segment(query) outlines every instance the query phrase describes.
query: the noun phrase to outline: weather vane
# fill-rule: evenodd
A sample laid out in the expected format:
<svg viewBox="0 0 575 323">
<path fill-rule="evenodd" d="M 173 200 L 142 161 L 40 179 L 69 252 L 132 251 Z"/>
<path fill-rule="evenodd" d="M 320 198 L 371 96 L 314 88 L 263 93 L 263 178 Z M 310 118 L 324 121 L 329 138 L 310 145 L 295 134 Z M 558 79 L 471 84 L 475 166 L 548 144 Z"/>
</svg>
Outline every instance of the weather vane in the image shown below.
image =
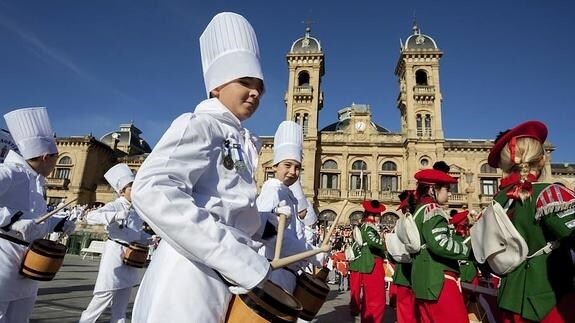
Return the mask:
<svg viewBox="0 0 575 323">
<path fill-rule="evenodd" d="M 311 29 L 312 26 L 315 22 L 316 24 L 316 21 L 309 19 L 306 20 L 301 22 L 304 23 L 306 25 L 306 29 Z"/>
</svg>

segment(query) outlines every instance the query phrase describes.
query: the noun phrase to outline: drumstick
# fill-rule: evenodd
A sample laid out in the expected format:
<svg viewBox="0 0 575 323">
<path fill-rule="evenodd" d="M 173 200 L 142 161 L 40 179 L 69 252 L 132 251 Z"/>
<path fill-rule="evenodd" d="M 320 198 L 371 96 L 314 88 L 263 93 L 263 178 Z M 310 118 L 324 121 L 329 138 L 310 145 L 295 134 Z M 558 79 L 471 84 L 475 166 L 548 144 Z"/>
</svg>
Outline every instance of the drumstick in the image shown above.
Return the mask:
<svg viewBox="0 0 575 323">
<path fill-rule="evenodd" d="M 287 219 L 287 216 L 284 214 L 279 214 L 279 219 L 277 231 L 275 250 L 274 260 L 278 260 L 280 257 L 281 250 L 282 246 L 284 233 Z"/>
<path fill-rule="evenodd" d="M 280 268 L 285 267 L 294 263 L 296 263 L 302 260 L 313 256 L 319 253 L 324 252 L 326 252 L 322 249 L 315 249 L 311 250 L 308 250 L 304 252 L 293 255 L 279 259 L 274 259 L 270 264 L 273 270 Z"/>
<path fill-rule="evenodd" d="M 347 205 L 348 201 L 349 200 L 345 200 L 343 205 L 342 210 L 337 216 L 329 230 L 327 234 L 324 238 L 321 246 L 326 246 L 329 244 L 331 235 L 332 235 L 335 230 L 335 229 L 340 218 L 344 212 L 343 211 Z"/>
<path fill-rule="evenodd" d="M 61 206 L 46 214 L 34 220 L 36 224 L 42 223 L 43 222 L 61 210 L 65 207 L 69 205 L 77 200 L 77 198 L 74 198 L 74 199 Z"/>
</svg>

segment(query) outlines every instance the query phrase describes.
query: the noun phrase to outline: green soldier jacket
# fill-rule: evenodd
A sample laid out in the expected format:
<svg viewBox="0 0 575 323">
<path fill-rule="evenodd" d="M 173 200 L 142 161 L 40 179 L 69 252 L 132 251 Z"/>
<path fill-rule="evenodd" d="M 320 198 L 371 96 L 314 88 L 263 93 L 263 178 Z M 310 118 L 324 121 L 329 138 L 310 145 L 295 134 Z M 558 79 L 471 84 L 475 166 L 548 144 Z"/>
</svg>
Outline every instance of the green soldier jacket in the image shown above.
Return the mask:
<svg viewBox="0 0 575 323">
<path fill-rule="evenodd" d="M 514 270 L 502 278 L 498 296 L 498 304 L 501 308 L 519 314 L 525 319 L 539 321 L 545 317 L 564 295 L 573 290 L 574 270 L 569 250 L 573 242 L 575 223 L 575 192 L 557 184 L 534 183 L 532 197 L 522 202 L 517 200 L 512 204 L 508 211 L 512 223 L 527 243 L 529 251 L 527 255 L 532 255 L 551 241 L 560 241 L 560 247 L 548 253 L 528 259 Z M 508 200 L 507 193 L 509 187 L 499 192 L 494 198 L 504 207 Z"/>
<path fill-rule="evenodd" d="M 360 247 L 360 254 L 354 261 L 350 262 L 349 270 L 364 273 L 371 273 L 375 264 L 375 257 L 385 258 L 385 245 L 383 240 L 373 225 L 369 223 L 362 223 L 360 227 L 363 243 Z"/>
<path fill-rule="evenodd" d="M 449 271 L 459 273 L 459 269 L 458 260 L 467 260 L 469 255 L 470 248 L 463 243 L 463 238 L 455 233 L 448 225 L 448 216 L 438 204 L 434 203 L 419 205 L 415 214 L 419 214 L 415 219 L 420 235 L 422 247 L 419 253 L 415 254 L 413 258 L 411 277 L 412 288 L 417 299 L 430 300 L 438 300 L 444 282 L 444 272 Z M 423 208 L 423 213 L 419 211 Z"/>
</svg>

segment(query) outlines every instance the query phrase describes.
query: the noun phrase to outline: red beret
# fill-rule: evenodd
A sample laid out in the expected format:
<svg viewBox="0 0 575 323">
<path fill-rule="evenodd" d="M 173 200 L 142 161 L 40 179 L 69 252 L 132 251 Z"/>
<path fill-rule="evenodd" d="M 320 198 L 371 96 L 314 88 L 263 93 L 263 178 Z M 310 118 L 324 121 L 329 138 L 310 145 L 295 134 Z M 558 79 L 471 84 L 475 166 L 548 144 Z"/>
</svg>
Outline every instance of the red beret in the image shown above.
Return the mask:
<svg viewBox="0 0 575 323">
<path fill-rule="evenodd" d="M 380 213 L 386 210 L 386 207 L 377 200 L 364 200 L 362 204 L 362 205 L 365 210 L 366 211 L 370 213 Z"/>
<path fill-rule="evenodd" d="M 468 217 L 469 211 L 467 210 L 455 214 L 449 221 L 452 224 L 457 225 L 461 225 L 468 221 Z"/>
<path fill-rule="evenodd" d="M 457 183 L 457 179 L 451 176 L 444 172 L 438 170 L 432 169 L 425 169 L 420 171 L 415 174 L 415 178 L 419 183 L 432 184 L 453 184 Z"/>
<path fill-rule="evenodd" d="M 488 164 L 495 168 L 499 168 L 500 155 L 502 150 L 505 146 L 512 138 L 531 137 L 536 139 L 543 144 L 545 142 L 548 132 L 547 127 L 542 122 L 538 121 L 527 121 L 517 126 L 503 134 L 500 138 L 496 139 L 493 147 L 492 147 L 488 157 Z"/>
</svg>

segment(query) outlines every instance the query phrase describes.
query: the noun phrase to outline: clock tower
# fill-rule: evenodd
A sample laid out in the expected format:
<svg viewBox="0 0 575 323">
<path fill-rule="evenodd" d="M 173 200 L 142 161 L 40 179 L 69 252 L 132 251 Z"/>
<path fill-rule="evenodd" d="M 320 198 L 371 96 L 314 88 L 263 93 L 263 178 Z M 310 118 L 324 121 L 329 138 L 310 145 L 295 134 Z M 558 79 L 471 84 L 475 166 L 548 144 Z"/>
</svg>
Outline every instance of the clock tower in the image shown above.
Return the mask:
<svg viewBox="0 0 575 323">
<path fill-rule="evenodd" d="M 312 186 L 317 175 L 316 162 L 319 157 L 319 138 L 318 127 L 319 111 L 323 106 L 323 92 L 321 86 L 322 77 L 324 73 L 324 56 L 320 42 L 315 38 L 311 36 L 311 28 L 307 26 L 304 36 L 298 39 L 293 43 L 287 56 L 288 69 L 289 73 L 288 80 L 288 87 L 284 99 L 286 106 L 286 120 L 292 120 L 301 125 L 304 133 L 302 172 L 301 181 L 304 190 L 309 196 L 316 189 Z"/>
</svg>

